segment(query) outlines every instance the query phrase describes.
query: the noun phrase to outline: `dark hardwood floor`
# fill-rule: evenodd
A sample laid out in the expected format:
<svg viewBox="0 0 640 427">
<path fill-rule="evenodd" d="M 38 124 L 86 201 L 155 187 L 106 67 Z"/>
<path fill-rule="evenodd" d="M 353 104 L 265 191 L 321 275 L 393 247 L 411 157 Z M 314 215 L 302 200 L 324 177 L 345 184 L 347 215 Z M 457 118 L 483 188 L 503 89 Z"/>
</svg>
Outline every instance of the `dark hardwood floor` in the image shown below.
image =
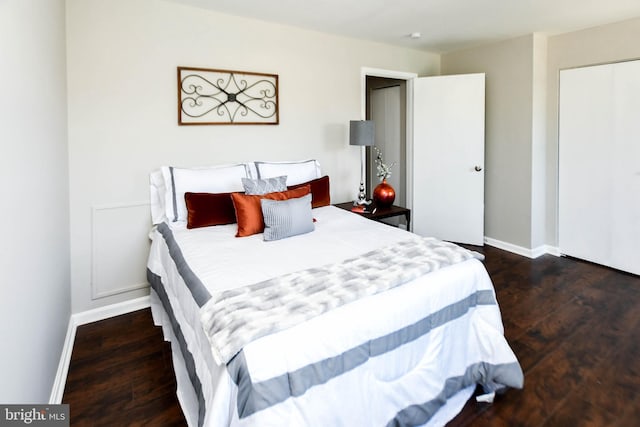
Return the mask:
<svg viewBox="0 0 640 427">
<path fill-rule="evenodd" d="M 176 395 L 176 384 L 172 364 L 170 343 L 164 342 L 161 329 L 153 325 L 150 308 L 124 315 L 78 327 L 70 364 L 63 400 L 70 405 L 71 426 L 185 426 L 186 422 L 180 409 Z"/>
<path fill-rule="evenodd" d="M 618 426 L 623 427 L 640 425 L 640 278 L 582 261 L 546 256 L 532 260 L 490 247 L 477 249 L 486 255 L 485 264 L 495 285 L 505 327 L 505 335 L 519 359 L 525 374 L 524 390 L 511 390 L 497 397 L 492 405 L 475 403 L 473 398 L 448 426 Z M 160 329 L 153 326 L 149 309 L 78 327 L 63 402 L 70 404 L 71 426 L 110 426 L 135 425 L 168 426 L 185 424 L 175 396 L 175 385 L 169 344 L 163 341 Z"/>
</svg>

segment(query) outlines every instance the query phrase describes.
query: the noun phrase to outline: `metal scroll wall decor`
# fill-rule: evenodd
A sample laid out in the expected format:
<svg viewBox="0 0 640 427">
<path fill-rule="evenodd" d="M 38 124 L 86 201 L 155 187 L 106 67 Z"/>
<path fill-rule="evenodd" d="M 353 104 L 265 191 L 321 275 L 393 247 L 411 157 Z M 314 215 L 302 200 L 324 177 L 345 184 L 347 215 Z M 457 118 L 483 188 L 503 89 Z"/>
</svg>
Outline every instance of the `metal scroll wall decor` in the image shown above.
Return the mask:
<svg viewBox="0 0 640 427">
<path fill-rule="evenodd" d="M 178 67 L 178 120 L 180 125 L 271 124 L 279 124 L 278 105 L 278 75 L 238 71 L 197 68 Z"/>
</svg>

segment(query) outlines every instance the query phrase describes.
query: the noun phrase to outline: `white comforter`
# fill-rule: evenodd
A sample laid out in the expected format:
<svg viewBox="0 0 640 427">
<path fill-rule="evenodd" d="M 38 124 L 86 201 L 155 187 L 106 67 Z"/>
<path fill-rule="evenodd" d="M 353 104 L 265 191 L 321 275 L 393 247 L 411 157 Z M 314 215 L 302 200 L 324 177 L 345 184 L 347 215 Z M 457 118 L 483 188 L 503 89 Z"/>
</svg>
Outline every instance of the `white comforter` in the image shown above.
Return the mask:
<svg viewBox="0 0 640 427">
<path fill-rule="evenodd" d="M 192 371 L 197 372 L 196 394 L 186 391 L 191 385 L 178 376 L 181 401 L 190 425 L 225 426 L 236 425 L 349 426 L 442 424 L 456 413 L 477 380 L 490 391 L 503 386 L 522 386 L 522 374 L 514 356 L 504 339 L 499 311 L 488 275 L 479 260 L 470 260 L 436 271 L 397 288 L 350 303 L 298 325 L 252 342 L 227 366 L 215 364 L 200 322 L 200 307 L 207 298 L 190 283 L 194 280 L 210 292 L 248 285 L 291 272 L 336 262 L 407 238 L 410 234 L 332 207 L 314 209 L 317 230 L 308 234 L 272 242 L 264 242 L 261 235 L 235 239 L 235 225 L 211 227 L 193 230 L 174 226 L 169 239 L 155 231 L 148 266 L 152 284 L 162 283 L 162 290 L 180 330 L 181 340 L 194 359 Z M 435 411 L 461 390 L 467 390 L 465 395 L 432 416 Z M 170 319 L 156 304 L 153 315 L 166 325 Z M 178 246 L 182 260 L 176 264 L 175 250 L 174 245 Z M 169 337 L 176 331 L 164 328 Z M 200 412 L 194 400 L 200 399 Z"/>
</svg>

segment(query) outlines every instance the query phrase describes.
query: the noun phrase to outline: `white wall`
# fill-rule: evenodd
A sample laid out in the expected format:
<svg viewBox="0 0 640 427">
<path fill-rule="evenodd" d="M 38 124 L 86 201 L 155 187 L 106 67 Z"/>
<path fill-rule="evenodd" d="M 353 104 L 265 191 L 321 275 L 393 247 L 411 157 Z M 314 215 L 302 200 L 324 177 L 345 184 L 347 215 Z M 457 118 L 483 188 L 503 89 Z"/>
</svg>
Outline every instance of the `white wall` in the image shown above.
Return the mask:
<svg viewBox="0 0 640 427">
<path fill-rule="evenodd" d="M 547 67 L 547 61 L 548 39 L 546 35 L 534 34 L 532 38 L 533 47 L 532 52 L 533 69 L 531 86 L 532 92 L 532 118 L 531 141 L 531 238 L 530 249 L 542 248 L 546 243 L 546 194 L 547 172 L 546 154 L 547 146 L 546 141 L 547 113 L 547 84 L 548 80 Z"/>
<path fill-rule="evenodd" d="M 441 61 L 442 74 L 456 74 L 484 72 L 486 76 L 485 176 L 485 236 L 525 248 L 531 248 L 532 194 L 532 120 L 533 98 L 532 84 L 533 78 L 533 34 L 475 48 L 443 54 Z"/>
<path fill-rule="evenodd" d="M 0 175 L 2 179 L 2 243 L 0 250 L 2 281 L 0 296 L 0 338 L 2 342 L 2 362 L 0 366 L 0 403 L 48 403 L 70 315 L 69 232 L 66 120 L 65 31 L 64 0 L 2 0 L 0 4 L 0 81 L 4 82 L 0 102 Z"/>
<path fill-rule="evenodd" d="M 487 72 L 487 163 L 485 232 L 487 236 L 526 248 L 536 249 L 543 245 L 558 247 L 558 87 L 559 71 L 563 69 L 640 58 L 640 18 L 549 37 L 535 34 L 462 51 L 444 54 L 442 58 L 442 73 Z"/>
<path fill-rule="evenodd" d="M 146 240 L 149 224 L 148 203 L 148 173 L 163 164 L 192 166 L 259 159 L 267 160 L 317 158 L 331 179 L 333 201 L 347 201 L 356 195 L 359 181 L 359 150 L 348 145 L 348 121 L 360 117 L 360 67 L 382 68 L 430 75 L 439 72 L 439 55 L 340 37 L 232 16 L 158 0 L 67 0 L 69 133 L 72 281 L 72 310 L 76 312 L 138 296 L 147 291 L 140 289 L 97 299 L 91 295 L 112 288 L 132 289 L 144 281 Z M 177 126 L 176 71 L 177 65 L 261 72 L 278 74 L 280 87 L 280 126 Z M 126 224 L 127 230 L 119 231 L 118 223 Z M 119 248 L 133 255 L 124 258 Z"/>
<path fill-rule="evenodd" d="M 547 209 L 546 207 L 547 225 L 546 238 L 548 243 L 554 246 L 558 245 L 558 195 L 557 191 L 558 181 L 558 89 L 559 73 L 561 69 L 621 61 L 640 58 L 640 18 L 550 37 L 548 41 L 547 126 L 547 138 L 546 163 L 548 167 L 547 174 L 546 193 Z"/>
</svg>

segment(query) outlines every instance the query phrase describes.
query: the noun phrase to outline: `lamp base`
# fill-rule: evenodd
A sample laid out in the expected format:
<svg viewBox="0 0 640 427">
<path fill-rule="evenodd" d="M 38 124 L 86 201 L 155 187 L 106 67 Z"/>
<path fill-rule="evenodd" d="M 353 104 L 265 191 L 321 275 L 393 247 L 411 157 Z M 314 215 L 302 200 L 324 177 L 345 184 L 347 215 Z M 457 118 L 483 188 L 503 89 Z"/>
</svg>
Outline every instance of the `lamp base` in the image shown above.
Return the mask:
<svg viewBox="0 0 640 427">
<path fill-rule="evenodd" d="M 364 183 L 362 180 L 360 183 L 358 198 L 354 201 L 354 205 L 367 205 L 371 204 L 372 200 L 368 200 L 367 201 L 364 187 Z"/>
</svg>

